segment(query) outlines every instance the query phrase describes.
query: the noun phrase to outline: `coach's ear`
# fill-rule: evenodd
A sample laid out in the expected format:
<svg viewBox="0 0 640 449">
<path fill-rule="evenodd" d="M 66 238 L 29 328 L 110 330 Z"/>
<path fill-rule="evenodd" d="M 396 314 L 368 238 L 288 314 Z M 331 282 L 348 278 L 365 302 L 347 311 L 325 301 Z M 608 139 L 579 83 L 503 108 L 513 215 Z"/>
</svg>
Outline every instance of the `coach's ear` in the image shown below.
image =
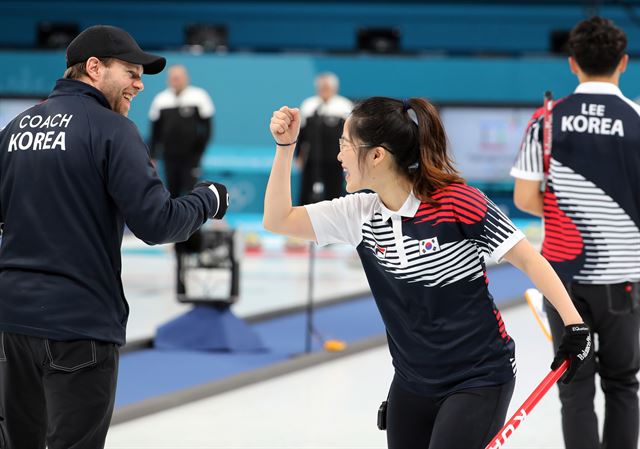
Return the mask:
<svg viewBox="0 0 640 449">
<path fill-rule="evenodd" d="M 87 60 L 85 64 L 87 76 L 93 81 L 99 81 L 102 75 L 102 71 L 104 67 L 103 63 L 96 57 L 92 56 Z"/>
</svg>

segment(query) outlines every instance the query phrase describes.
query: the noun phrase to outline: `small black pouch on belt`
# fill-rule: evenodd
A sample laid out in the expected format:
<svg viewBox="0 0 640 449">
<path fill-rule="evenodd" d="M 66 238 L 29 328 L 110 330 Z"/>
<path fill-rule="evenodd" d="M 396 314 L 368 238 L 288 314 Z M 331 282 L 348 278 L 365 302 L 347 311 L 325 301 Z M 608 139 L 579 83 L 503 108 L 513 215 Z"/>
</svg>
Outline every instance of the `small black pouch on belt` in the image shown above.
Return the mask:
<svg viewBox="0 0 640 449">
<path fill-rule="evenodd" d="M 377 425 L 378 429 L 382 430 L 386 430 L 387 420 L 386 422 L 387 414 L 387 409 L 388 401 L 384 400 L 381 404 L 378 410 L 377 419 Z"/>
</svg>

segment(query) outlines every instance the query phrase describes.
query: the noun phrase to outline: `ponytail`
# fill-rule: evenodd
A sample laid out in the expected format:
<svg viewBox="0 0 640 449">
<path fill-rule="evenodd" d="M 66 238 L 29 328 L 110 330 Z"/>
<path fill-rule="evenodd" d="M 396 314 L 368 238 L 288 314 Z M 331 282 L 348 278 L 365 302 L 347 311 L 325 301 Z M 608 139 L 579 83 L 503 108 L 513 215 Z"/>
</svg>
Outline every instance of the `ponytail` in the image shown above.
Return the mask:
<svg viewBox="0 0 640 449">
<path fill-rule="evenodd" d="M 455 168 L 452 160 L 447 151 L 447 138 L 436 108 L 426 100 L 419 98 L 400 100 L 383 97 L 372 97 L 356 105 L 349 121 L 350 134 L 356 136 L 365 148 L 371 149 L 380 146 L 384 148 L 392 155 L 398 172 L 412 182 L 413 192 L 420 200 L 435 206 L 439 203 L 432 196 L 436 191 L 454 183 L 464 183 L 463 179 Z M 366 156 L 366 150 L 360 152 L 361 162 Z"/>
<path fill-rule="evenodd" d="M 459 174 L 447 149 L 447 137 L 437 110 L 432 104 L 422 98 L 411 98 L 407 103 L 410 108 L 407 113 L 414 111 L 417 118 L 418 135 L 417 156 L 417 166 L 414 170 L 408 167 L 407 173 L 412 181 L 414 193 L 421 200 L 432 204 L 436 203 L 432 196 L 436 191 L 454 183 L 463 183 L 464 179 Z"/>
</svg>

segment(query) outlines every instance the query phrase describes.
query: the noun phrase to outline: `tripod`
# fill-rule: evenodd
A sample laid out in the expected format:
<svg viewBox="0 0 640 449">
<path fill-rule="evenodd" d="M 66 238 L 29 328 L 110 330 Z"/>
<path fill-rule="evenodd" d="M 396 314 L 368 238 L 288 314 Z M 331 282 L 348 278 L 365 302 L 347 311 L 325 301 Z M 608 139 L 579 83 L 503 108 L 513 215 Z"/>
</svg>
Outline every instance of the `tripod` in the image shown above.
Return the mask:
<svg viewBox="0 0 640 449">
<path fill-rule="evenodd" d="M 336 197 L 335 187 L 332 187 L 331 180 L 326 178 L 326 168 L 323 169 L 326 159 L 319 152 L 326 148 L 329 142 L 333 141 L 338 142 L 335 134 L 340 132 L 342 126 L 327 120 L 320 112 L 321 105 L 308 120 L 308 136 L 312 144 L 309 156 L 309 175 L 311 182 L 311 190 L 309 198 L 302 200 L 314 203 Z M 310 242 L 309 249 L 308 288 L 306 311 L 306 321 L 305 352 L 309 354 L 312 350 L 312 342 L 314 334 L 322 342 L 324 349 L 334 351 L 344 350 L 345 343 L 338 340 L 327 340 L 316 330 L 313 323 L 314 315 L 314 298 L 316 251 L 315 242 Z"/>
<path fill-rule="evenodd" d="M 306 316 L 305 352 L 309 354 L 312 350 L 312 341 L 313 335 L 318 335 L 315 329 L 313 322 L 314 306 L 313 307 L 314 299 L 315 263 L 316 257 L 316 243 L 312 241 L 309 244 L 308 286 L 307 293 Z M 324 193 L 324 185 L 320 180 L 313 183 L 313 190 L 312 197 L 314 202 L 320 201 L 323 197 Z"/>
</svg>

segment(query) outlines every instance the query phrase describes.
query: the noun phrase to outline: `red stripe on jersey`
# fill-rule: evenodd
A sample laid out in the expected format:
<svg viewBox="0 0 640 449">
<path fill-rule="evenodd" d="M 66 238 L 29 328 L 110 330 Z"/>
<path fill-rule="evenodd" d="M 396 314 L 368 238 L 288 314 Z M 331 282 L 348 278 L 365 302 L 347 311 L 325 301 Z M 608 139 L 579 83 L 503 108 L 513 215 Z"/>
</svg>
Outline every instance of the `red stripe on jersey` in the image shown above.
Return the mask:
<svg viewBox="0 0 640 449">
<path fill-rule="evenodd" d="M 535 121 L 539 118 L 544 115 L 545 110 L 544 106 L 542 106 L 535 110 L 533 114 L 529 120 L 528 125 L 527 123 L 527 128 Z"/>
<path fill-rule="evenodd" d="M 508 342 L 510 340 L 510 336 L 508 334 L 506 330 L 506 327 L 501 317 L 500 312 L 496 309 L 494 309 L 493 312 L 496 318 L 497 323 L 498 327 L 498 331 L 501 336 L 504 340 Z"/>
<path fill-rule="evenodd" d="M 423 217 L 415 223 L 422 223 L 428 221 L 434 221 L 433 226 L 443 222 L 461 222 L 467 224 L 472 224 L 480 222 L 486 214 L 487 208 L 486 198 L 477 190 L 471 187 L 461 184 L 453 184 L 434 193 L 433 199 L 440 203 L 440 207 L 434 207 L 427 203 L 422 203 L 419 207 L 415 217 Z"/>
<path fill-rule="evenodd" d="M 555 194 L 547 190 L 544 195 L 545 236 L 543 241 L 542 250 L 542 255 L 548 260 L 554 262 L 560 262 L 573 260 L 583 252 L 584 244 L 583 240 L 576 226 L 570 218 L 560 209 Z"/>
<path fill-rule="evenodd" d="M 535 110 L 528 123 L 526 129 L 528 129 L 531 125 L 534 122 L 542 116 L 544 115 L 545 108 L 542 106 Z M 557 104 L 565 100 L 567 98 L 566 96 L 553 101 L 552 110 L 557 106 Z"/>
</svg>

